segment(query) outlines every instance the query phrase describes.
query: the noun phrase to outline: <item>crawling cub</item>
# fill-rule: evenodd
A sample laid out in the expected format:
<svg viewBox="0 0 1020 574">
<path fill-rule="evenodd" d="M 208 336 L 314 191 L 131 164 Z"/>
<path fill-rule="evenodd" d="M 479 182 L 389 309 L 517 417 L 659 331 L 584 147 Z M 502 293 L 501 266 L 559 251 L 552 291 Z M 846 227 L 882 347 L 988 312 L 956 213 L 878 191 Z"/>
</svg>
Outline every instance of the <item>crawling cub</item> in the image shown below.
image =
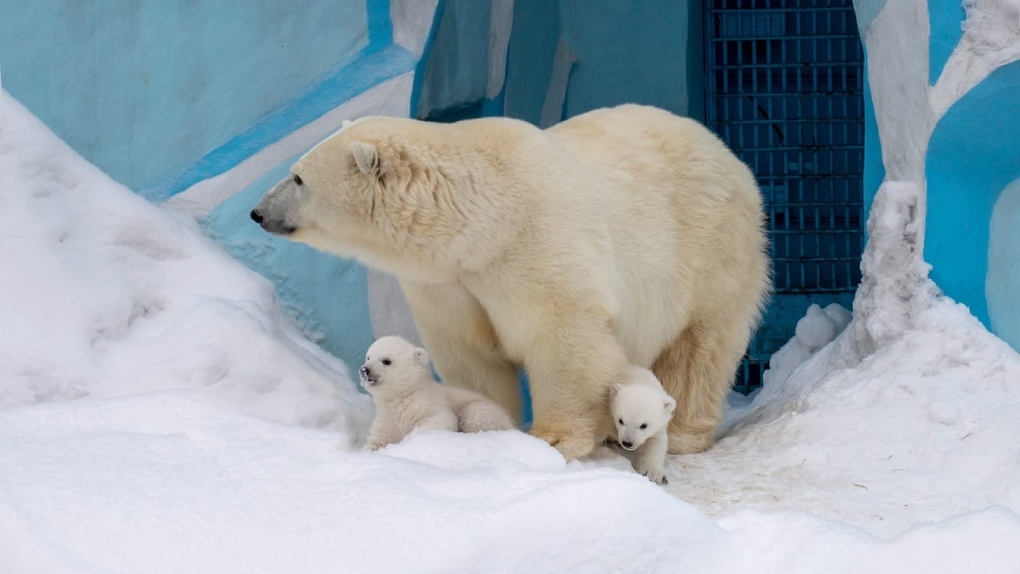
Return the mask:
<svg viewBox="0 0 1020 574">
<path fill-rule="evenodd" d="M 365 448 L 375 450 L 402 440 L 414 430 L 444 430 L 466 432 L 516 429 L 515 425 L 507 412 L 497 404 L 478 394 L 464 389 L 450 387 L 434 382 L 428 352 L 399 337 L 387 336 L 379 339 L 370 347 L 360 373 L 361 384 L 373 398 L 377 411 Z"/>
<path fill-rule="evenodd" d="M 627 371 L 624 381 L 616 383 L 610 388 L 610 412 L 613 417 L 617 440 L 636 471 L 659 484 L 668 483 L 664 467 L 668 444 L 668 426 L 677 403 L 663 388 L 657 377 L 647 369 L 631 366 Z"/>
</svg>

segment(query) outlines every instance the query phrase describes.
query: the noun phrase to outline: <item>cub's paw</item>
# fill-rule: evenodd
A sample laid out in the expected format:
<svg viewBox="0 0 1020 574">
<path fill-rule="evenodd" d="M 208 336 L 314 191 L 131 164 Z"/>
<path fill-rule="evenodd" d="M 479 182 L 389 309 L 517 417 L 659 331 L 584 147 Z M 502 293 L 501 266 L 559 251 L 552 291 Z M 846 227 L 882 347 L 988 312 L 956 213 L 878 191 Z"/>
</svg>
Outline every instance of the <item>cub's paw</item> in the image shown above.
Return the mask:
<svg viewBox="0 0 1020 574">
<path fill-rule="evenodd" d="M 660 485 L 668 485 L 668 479 L 665 470 L 660 467 L 659 468 L 637 469 L 639 473 L 646 477 L 653 482 Z"/>
</svg>

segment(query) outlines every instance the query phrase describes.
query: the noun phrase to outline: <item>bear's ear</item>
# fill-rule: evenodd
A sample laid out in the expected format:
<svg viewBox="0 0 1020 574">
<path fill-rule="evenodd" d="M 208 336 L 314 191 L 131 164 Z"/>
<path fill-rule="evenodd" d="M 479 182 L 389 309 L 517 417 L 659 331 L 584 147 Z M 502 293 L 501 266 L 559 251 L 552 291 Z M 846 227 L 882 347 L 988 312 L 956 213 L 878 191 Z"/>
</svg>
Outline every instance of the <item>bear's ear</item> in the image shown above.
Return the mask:
<svg viewBox="0 0 1020 574">
<path fill-rule="evenodd" d="M 425 367 L 429 364 L 430 358 L 426 350 L 422 348 L 416 348 L 414 356 L 416 364 L 421 367 Z"/>
<path fill-rule="evenodd" d="M 610 389 L 610 398 L 616 397 L 618 393 L 619 393 L 623 386 L 622 383 L 614 383 Z"/>
<path fill-rule="evenodd" d="M 676 405 L 676 401 L 672 397 L 668 397 L 664 402 L 664 410 L 671 413 L 675 409 Z"/>
<path fill-rule="evenodd" d="M 351 144 L 352 156 L 357 166 L 362 173 L 368 175 L 374 174 L 378 172 L 380 159 L 378 151 L 375 145 L 370 143 L 356 141 Z"/>
</svg>

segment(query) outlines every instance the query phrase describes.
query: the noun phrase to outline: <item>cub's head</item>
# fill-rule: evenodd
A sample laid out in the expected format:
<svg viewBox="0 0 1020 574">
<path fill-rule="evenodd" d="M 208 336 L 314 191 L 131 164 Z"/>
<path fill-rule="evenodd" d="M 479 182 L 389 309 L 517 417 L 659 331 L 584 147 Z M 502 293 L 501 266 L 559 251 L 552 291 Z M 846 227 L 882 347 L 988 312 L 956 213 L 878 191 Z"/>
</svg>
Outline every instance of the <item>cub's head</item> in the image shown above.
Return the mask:
<svg viewBox="0 0 1020 574">
<path fill-rule="evenodd" d="M 464 206 L 456 206 L 453 190 L 457 181 L 471 181 L 461 166 L 436 163 L 441 160 L 451 164 L 442 146 L 451 139 L 442 126 L 408 119 L 373 117 L 353 122 L 318 144 L 292 166 L 290 175 L 275 185 L 251 212 L 251 218 L 270 233 L 310 245 L 320 250 L 357 258 L 365 263 L 394 273 L 429 280 L 442 271 L 440 263 L 461 254 L 448 255 L 451 241 L 460 235 L 470 215 Z"/>
<path fill-rule="evenodd" d="M 424 373 L 430 373 L 430 358 L 426 351 L 399 337 L 393 336 L 386 336 L 380 338 L 371 345 L 366 354 L 366 359 L 359 371 L 361 385 L 371 394 L 387 393 L 398 388 L 404 388 L 408 385 L 418 384 Z"/>
<path fill-rule="evenodd" d="M 665 392 L 657 378 L 647 369 L 633 368 L 628 375 L 628 380 L 613 385 L 610 390 L 610 410 L 616 428 L 618 441 L 624 449 L 633 450 L 641 446 L 646 440 L 666 427 L 669 423 L 676 405 L 675 400 Z"/>
</svg>

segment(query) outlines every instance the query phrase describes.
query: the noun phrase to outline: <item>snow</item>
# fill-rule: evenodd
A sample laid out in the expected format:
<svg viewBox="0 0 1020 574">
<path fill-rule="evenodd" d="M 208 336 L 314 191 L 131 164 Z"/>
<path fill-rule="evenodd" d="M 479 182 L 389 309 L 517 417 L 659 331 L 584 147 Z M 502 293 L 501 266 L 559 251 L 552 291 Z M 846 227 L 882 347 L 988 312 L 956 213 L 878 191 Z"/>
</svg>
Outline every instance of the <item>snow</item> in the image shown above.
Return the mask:
<svg viewBox="0 0 1020 574">
<path fill-rule="evenodd" d="M 523 433 L 418 433 L 375 454 L 359 451 L 372 411 L 339 362 L 306 341 L 279 311 L 270 284 L 228 257 L 189 218 L 146 203 L 77 156 L 5 93 L 0 138 L 0 255 L 7 266 L 0 278 L 0 540 L 1 573 L 552 572 L 1018 572 L 1020 564 L 1020 357 L 932 285 L 915 248 L 918 186 L 887 182 L 875 197 L 861 287 L 852 315 L 838 307 L 808 309 L 794 339 L 777 354 L 765 388 L 750 400 L 733 396 L 723 438 L 705 454 L 669 458 L 670 484 L 665 490 L 637 475 L 616 455 L 566 463 L 552 447 Z"/>
</svg>

